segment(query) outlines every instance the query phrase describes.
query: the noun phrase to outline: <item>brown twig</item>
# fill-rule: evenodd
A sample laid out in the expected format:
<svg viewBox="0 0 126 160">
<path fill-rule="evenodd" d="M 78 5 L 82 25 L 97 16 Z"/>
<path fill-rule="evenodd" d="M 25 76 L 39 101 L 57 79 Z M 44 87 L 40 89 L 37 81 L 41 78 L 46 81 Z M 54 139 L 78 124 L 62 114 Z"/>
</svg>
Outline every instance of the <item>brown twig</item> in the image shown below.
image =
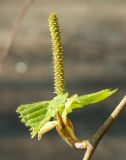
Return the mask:
<svg viewBox="0 0 126 160">
<path fill-rule="evenodd" d="M 111 126 L 115 120 L 119 117 L 121 113 L 124 109 L 126 106 L 126 96 L 124 96 L 124 97 L 115 109 L 103 124 L 96 132 L 89 140 L 84 140 L 80 142 L 75 143 L 75 148 L 78 149 L 82 149 L 86 150 L 85 153 L 83 160 L 90 160 L 92 156 L 100 141 Z"/>
<path fill-rule="evenodd" d="M 3 49 L 3 52 L 1 53 L 0 60 L 0 76 L 2 73 L 5 60 L 9 53 L 11 47 L 13 43 L 17 33 L 21 25 L 22 21 L 26 14 L 30 6 L 34 1 L 35 0 L 26 0 L 24 4 L 16 18 L 16 19 L 8 36 L 8 38 L 5 43 L 5 45 Z"/>
</svg>

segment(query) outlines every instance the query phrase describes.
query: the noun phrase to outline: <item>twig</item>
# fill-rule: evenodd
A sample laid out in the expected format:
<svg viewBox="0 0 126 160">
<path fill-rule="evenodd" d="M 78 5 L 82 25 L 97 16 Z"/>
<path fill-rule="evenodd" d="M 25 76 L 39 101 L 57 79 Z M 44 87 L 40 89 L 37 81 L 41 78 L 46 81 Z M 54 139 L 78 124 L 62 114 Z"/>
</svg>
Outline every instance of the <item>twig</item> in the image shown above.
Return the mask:
<svg viewBox="0 0 126 160">
<path fill-rule="evenodd" d="M 75 148 L 78 149 L 82 149 L 86 150 L 85 153 L 83 160 L 90 160 L 92 156 L 100 141 L 111 126 L 115 120 L 119 117 L 121 113 L 124 109 L 126 106 L 126 96 L 124 96 L 124 97 L 115 109 L 103 124 L 96 132 L 89 140 L 84 140 L 80 142 L 75 143 Z"/>
<path fill-rule="evenodd" d="M 24 4 L 16 18 L 16 19 L 8 36 L 8 38 L 5 43 L 5 45 L 3 49 L 3 52 L 1 53 L 0 62 L 0 75 L 1 75 L 3 70 L 4 62 L 9 53 L 11 47 L 13 43 L 17 33 L 21 25 L 22 21 L 26 14 L 30 6 L 34 1 L 35 0 L 26 0 Z"/>
</svg>

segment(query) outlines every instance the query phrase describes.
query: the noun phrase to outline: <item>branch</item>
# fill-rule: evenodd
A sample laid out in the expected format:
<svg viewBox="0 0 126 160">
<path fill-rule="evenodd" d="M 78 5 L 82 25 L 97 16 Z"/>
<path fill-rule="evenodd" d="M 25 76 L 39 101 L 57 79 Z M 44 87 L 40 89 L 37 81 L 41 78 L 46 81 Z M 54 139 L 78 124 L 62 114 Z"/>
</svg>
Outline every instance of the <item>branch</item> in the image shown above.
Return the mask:
<svg viewBox="0 0 126 160">
<path fill-rule="evenodd" d="M 24 4 L 22 9 L 20 11 L 16 18 L 16 19 L 8 36 L 8 38 L 5 43 L 5 45 L 3 49 L 3 51 L 0 58 L 0 75 L 2 74 L 3 66 L 4 66 L 4 62 L 9 53 L 11 47 L 13 43 L 17 33 L 21 25 L 22 21 L 26 14 L 32 2 L 34 2 L 34 0 L 26 0 Z"/>
<path fill-rule="evenodd" d="M 90 139 L 81 141 L 76 143 L 75 144 L 75 148 L 77 149 L 81 149 L 86 150 L 85 153 L 83 160 L 90 160 L 92 156 L 100 141 L 111 126 L 115 120 L 119 117 L 121 113 L 124 109 L 126 106 L 126 96 L 124 96 L 124 97 L 115 109 L 103 124 Z"/>
</svg>

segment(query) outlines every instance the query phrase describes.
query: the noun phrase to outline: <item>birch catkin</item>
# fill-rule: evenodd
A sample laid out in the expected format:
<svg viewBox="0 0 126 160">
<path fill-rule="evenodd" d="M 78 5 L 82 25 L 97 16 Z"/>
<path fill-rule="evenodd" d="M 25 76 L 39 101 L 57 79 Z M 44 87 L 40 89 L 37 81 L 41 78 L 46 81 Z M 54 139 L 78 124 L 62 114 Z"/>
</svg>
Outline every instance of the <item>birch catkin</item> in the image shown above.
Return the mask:
<svg viewBox="0 0 126 160">
<path fill-rule="evenodd" d="M 49 28 L 51 33 L 52 49 L 53 55 L 54 71 L 54 88 L 57 95 L 58 95 L 64 92 L 64 71 L 63 64 L 62 47 L 60 33 L 59 29 L 58 20 L 56 13 L 55 14 L 54 12 L 50 14 L 49 19 Z"/>
</svg>

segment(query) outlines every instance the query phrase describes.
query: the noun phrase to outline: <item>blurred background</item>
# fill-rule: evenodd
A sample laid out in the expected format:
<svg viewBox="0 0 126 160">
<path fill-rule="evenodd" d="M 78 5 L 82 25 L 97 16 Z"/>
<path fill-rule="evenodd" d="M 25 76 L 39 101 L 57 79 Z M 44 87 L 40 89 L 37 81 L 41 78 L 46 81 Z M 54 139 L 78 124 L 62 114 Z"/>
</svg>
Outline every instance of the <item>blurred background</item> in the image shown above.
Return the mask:
<svg viewBox="0 0 126 160">
<path fill-rule="evenodd" d="M 31 4 L 22 22 L 18 32 L 9 52 L 5 59 L 4 64 L 3 71 L 0 77 L 0 160 L 53 160 L 70 160 L 81 160 L 83 156 L 83 152 L 74 150 L 68 147 L 60 138 L 54 128 L 54 130 L 44 135 L 41 141 L 38 141 L 37 138 L 31 140 L 28 130 L 24 125 L 20 123 L 17 115 L 15 111 L 18 106 L 22 104 L 34 102 L 42 100 L 52 99 L 53 95 L 53 77 L 51 51 L 50 36 L 48 26 L 48 16 L 51 11 L 56 11 L 58 14 L 62 38 L 65 69 L 66 87 L 71 95 L 77 93 L 80 95 L 98 91 L 107 88 L 118 88 L 119 90 L 116 94 L 104 101 L 92 106 L 75 111 L 69 118 L 75 123 L 75 131 L 80 139 L 86 139 L 94 133 L 105 120 L 120 101 L 126 93 L 126 0 L 76 0 L 57 0 L 53 1 L 45 0 L 37 0 L 32 4 Z M 126 160 L 126 127 L 125 123 L 126 119 L 126 111 L 124 111 L 120 117 L 107 133 L 98 147 L 92 159 L 95 160 L 105 160 L 109 159 L 114 160 Z M 0 0 L 0 57 L 2 56 L 4 47 L 11 29 L 17 16 L 24 4 L 25 0 Z"/>
</svg>

